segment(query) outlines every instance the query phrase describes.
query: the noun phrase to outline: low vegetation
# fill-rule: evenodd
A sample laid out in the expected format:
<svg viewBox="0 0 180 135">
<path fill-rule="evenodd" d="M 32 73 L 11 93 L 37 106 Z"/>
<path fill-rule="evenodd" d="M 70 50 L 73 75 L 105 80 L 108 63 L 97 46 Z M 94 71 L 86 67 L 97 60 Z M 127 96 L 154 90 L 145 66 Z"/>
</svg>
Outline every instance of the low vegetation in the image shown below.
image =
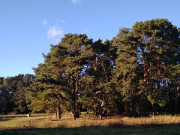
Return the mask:
<svg viewBox="0 0 180 135">
<path fill-rule="evenodd" d="M 41 135 L 46 135 L 51 134 L 56 135 L 60 134 L 64 135 L 71 134 L 80 134 L 84 135 L 97 134 L 101 135 L 105 134 L 112 135 L 121 134 L 125 134 L 130 135 L 135 133 L 138 134 L 147 134 L 160 135 L 176 133 L 176 134 L 180 133 L 180 116 L 162 115 L 157 116 L 153 117 L 143 117 L 139 118 L 131 117 L 127 117 L 117 116 L 104 118 L 101 120 L 97 117 L 93 117 L 93 115 L 84 113 L 81 116 L 81 118 L 79 118 L 74 121 L 70 113 L 66 113 L 68 114 L 64 114 L 61 120 L 58 120 L 53 113 L 47 117 L 46 114 L 32 114 L 32 117 L 28 118 L 27 115 L 0 115 L 0 134 L 3 135 L 30 135 L 34 134 Z"/>
<path fill-rule="evenodd" d="M 126 117 L 116 116 L 104 118 L 101 121 L 98 117 L 94 117 L 90 115 L 86 116 L 86 114 L 83 114 L 81 118 L 78 118 L 75 122 L 72 118 L 71 114 L 67 113 L 69 114 L 64 114 L 61 120 L 58 120 L 54 115 L 46 116 L 46 114 L 34 114 L 29 118 L 25 115 L 1 115 L 0 118 L 1 119 L 0 124 L 0 129 L 17 129 L 46 128 L 69 128 L 82 127 L 101 126 L 113 127 L 130 126 L 135 126 L 133 125 L 140 126 L 148 126 L 159 125 L 180 124 L 180 116 L 162 115 L 151 117 L 140 117 L 142 118 L 136 117 L 138 118 L 132 117 Z"/>
</svg>

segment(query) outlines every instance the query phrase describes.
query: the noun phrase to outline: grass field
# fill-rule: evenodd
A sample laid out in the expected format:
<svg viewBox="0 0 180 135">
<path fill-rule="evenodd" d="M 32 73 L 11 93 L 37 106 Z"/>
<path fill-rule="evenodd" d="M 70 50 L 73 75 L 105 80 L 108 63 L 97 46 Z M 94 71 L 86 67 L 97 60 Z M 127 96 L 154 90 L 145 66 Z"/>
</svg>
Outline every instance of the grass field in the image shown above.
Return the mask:
<svg viewBox="0 0 180 135">
<path fill-rule="evenodd" d="M 135 118 L 115 116 L 113 117 L 103 118 L 103 120 L 99 120 L 98 117 L 94 117 L 93 115 L 87 115 L 85 112 L 81 117 L 76 120 L 73 120 L 71 114 L 65 114 L 61 120 L 57 120 L 55 116 L 51 115 L 47 117 L 46 114 L 33 114 L 31 118 L 27 118 L 27 115 L 0 115 L 0 135 L 72 135 L 70 134 L 77 135 L 89 135 L 93 134 L 102 135 L 116 135 L 120 134 L 131 135 L 145 135 L 143 134 L 152 135 L 173 135 L 180 134 L 180 116 L 163 115 L 159 116 L 155 116 L 154 119 L 150 117 Z"/>
</svg>

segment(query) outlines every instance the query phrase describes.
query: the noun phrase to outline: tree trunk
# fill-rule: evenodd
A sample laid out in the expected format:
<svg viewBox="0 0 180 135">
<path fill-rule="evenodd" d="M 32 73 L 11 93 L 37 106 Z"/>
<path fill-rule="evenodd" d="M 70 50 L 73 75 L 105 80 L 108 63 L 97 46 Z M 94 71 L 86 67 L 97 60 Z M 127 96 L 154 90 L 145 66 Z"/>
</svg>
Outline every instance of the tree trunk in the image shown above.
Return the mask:
<svg viewBox="0 0 180 135">
<path fill-rule="evenodd" d="M 57 117 L 58 120 L 61 119 L 61 109 L 59 105 L 57 108 L 57 113 L 56 111 Z"/>
<path fill-rule="evenodd" d="M 76 83 L 74 75 L 73 78 L 73 86 L 72 93 L 73 107 L 72 113 L 73 115 L 73 119 L 76 120 L 76 112 L 75 114 L 76 110 Z"/>
<path fill-rule="evenodd" d="M 72 111 L 74 121 L 75 119 L 76 121 L 76 115 L 75 111 Z"/>
<path fill-rule="evenodd" d="M 100 116 L 100 120 L 102 120 L 102 116 L 103 117 L 101 112 Z"/>
<path fill-rule="evenodd" d="M 102 109 L 103 108 L 100 108 L 100 119 L 101 121 L 103 116 Z"/>
</svg>

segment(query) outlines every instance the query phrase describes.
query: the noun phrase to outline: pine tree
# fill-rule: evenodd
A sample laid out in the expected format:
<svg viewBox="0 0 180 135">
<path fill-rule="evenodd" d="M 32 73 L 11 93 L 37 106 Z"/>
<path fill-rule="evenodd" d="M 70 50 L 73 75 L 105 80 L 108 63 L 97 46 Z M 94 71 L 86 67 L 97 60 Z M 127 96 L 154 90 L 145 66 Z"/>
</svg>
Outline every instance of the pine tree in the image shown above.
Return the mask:
<svg viewBox="0 0 180 135">
<path fill-rule="evenodd" d="M 132 112 L 134 110 L 133 101 L 134 96 L 136 92 L 137 84 L 137 80 L 136 82 L 137 76 L 136 70 L 137 66 L 137 51 L 135 39 L 132 34 L 130 30 L 126 28 L 124 28 L 120 30 L 119 34 L 115 37 L 113 41 L 113 45 L 117 47 L 117 58 L 115 62 L 116 66 L 113 72 L 114 74 L 114 75 L 113 79 L 116 85 L 116 90 L 122 95 L 123 103 L 124 101 L 125 112 L 128 113 Z"/>
<path fill-rule="evenodd" d="M 40 110 L 55 111 L 56 108 L 56 110 L 57 118 L 60 119 L 61 117 L 61 111 L 62 111 L 60 106 L 64 106 L 65 104 L 66 94 L 68 93 L 66 87 L 66 81 L 63 77 L 64 71 L 65 73 L 65 66 L 63 65 L 63 61 L 66 53 L 66 49 L 59 46 L 58 45 L 54 46 L 51 45 L 51 52 L 47 54 L 49 55 L 44 56 L 45 60 L 44 64 L 39 64 L 38 68 L 33 70 L 35 70 L 35 78 L 32 85 L 27 89 L 27 102 L 31 102 L 29 106 L 34 110 L 32 111 L 42 111 Z"/>
<path fill-rule="evenodd" d="M 138 22 L 134 25 L 132 29 L 134 36 L 138 38 L 137 47 L 138 45 L 138 56 L 139 66 L 140 68 L 143 72 L 143 76 L 140 77 L 143 81 L 140 82 L 139 89 L 141 89 L 141 92 L 144 93 L 149 100 L 152 104 L 156 103 L 160 105 L 161 106 L 165 106 L 168 101 L 168 97 L 169 89 L 167 84 L 170 80 L 170 77 L 168 73 L 169 69 L 171 66 L 169 65 L 175 65 L 179 63 L 179 56 L 180 56 L 178 52 L 179 48 L 179 33 L 177 27 L 173 25 L 166 19 L 151 19 L 153 20 L 148 20 L 144 22 Z M 148 104 L 145 105 L 148 106 Z"/>
<path fill-rule="evenodd" d="M 86 97 L 85 101 L 86 101 L 85 105 L 87 105 L 87 108 L 95 113 L 96 115 L 99 114 L 101 120 L 103 115 L 107 115 L 113 110 L 109 109 L 112 108 L 113 97 L 113 93 L 111 79 L 112 76 L 111 73 L 113 67 L 113 63 L 111 58 L 112 54 L 113 53 L 109 50 L 111 49 L 113 50 L 111 46 L 111 42 L 109 41 L 102 43 L 102 40 L 99 39 L 92 44 L 91 48 L 91 52 L 89 56 L 89 61 L 86 70 L 85 74 L 86 80 Z"/>
<path fill-rule="evenodd" d="M 64 76 L 66 79 L 68 83 L 71 93 L 70 92 L 71 97 L 69 100 L 69 109 L 72 111 L 73 115 L 73 116 L 74 121 L 79 114 L 80 116 L 80 101 L 78 101 L 80 98 L 80 93 L 83 93 L 82 85 L 81 80 L 82 79 L 81 76 L 83 74 L 86 67 L 87 61 L 88 61 L 87 58 L 89 52 L 89 48 L 92 43 L 92 39 L 88 39 L 88 37 L 84 34 L 78 34 L 80 35 L 74 34 L 66 34 L 64 38 L 62 38 L 62 40 L 60 44 L 60 46 L 67 48 L 67 53 L 68 53 L 65 59 L 64 58 L 64 63 L 66 66 L 66 70 L 64 74 Z"/>
</svg>

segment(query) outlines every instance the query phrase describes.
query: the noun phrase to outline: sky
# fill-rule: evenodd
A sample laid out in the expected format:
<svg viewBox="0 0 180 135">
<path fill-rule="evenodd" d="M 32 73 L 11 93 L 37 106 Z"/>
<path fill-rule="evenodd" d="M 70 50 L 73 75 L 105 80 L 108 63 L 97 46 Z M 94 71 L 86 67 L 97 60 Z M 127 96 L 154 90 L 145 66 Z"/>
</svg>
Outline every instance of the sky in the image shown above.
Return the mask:
<svg viewBox="0 0 180 135">
<path fill-rule="evenodd" d="M 144 21 L 159 18 L 167 18 L 174 26 L 180 27 L 180 0 L 0 0 L 0 77 L 6 77 L 15 76 L 19 74 L 34 74 L 33 69 L 37 67 L 39 63 L 43 63 L 44 59 L 41 53 L 47 54 L 50 50 L 50 44 L 56 45 L 60 42 L 64 35 L 68 33 L 87 34 L 88 37 L 93 39 L 94 41 L 100 38 L 104 41 L 108 38 L 110 40 L 117 35 L 119 29 L 124 27 L 131 28 L 138 21 Z"/>
</svg>

